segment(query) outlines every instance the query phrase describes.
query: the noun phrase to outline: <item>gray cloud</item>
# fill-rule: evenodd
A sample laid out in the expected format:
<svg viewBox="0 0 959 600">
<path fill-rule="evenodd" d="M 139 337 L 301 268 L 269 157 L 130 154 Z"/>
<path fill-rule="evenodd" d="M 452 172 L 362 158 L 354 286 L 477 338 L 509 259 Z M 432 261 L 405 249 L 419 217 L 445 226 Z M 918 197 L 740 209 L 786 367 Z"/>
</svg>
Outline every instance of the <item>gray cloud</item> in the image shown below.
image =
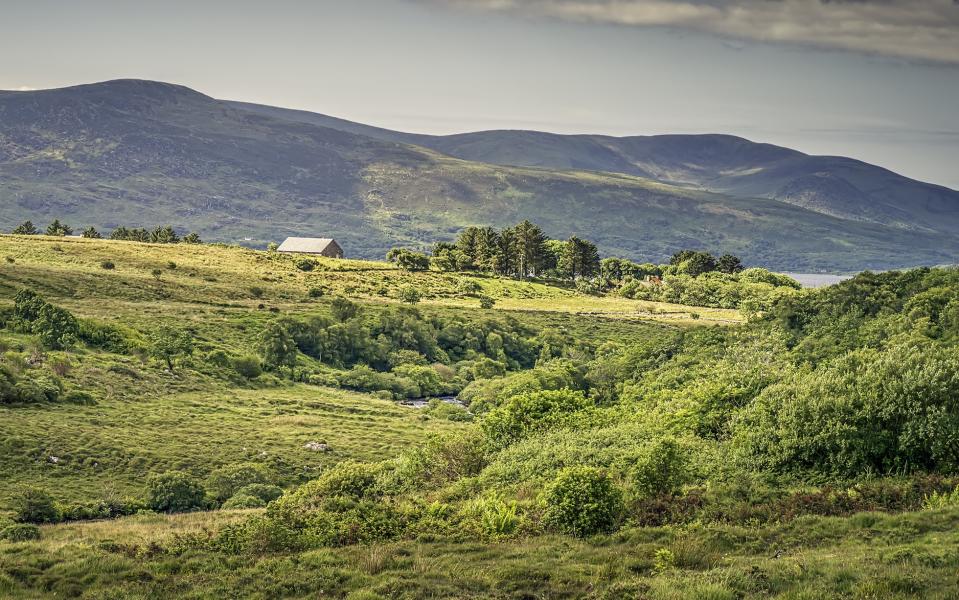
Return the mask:
<svg viewBox="0 0 959 600">
<path fill-rule="evenodd" d="M 422 2 L 537 17 L 548 17 L 577 22 L 589 22 L 641 27 L 665 27 L 699 31 L 737 40 L 793 44 L 882 55 L 923 62 L 959 64 L 959 0 L 418 0 Z"/>
</svg>

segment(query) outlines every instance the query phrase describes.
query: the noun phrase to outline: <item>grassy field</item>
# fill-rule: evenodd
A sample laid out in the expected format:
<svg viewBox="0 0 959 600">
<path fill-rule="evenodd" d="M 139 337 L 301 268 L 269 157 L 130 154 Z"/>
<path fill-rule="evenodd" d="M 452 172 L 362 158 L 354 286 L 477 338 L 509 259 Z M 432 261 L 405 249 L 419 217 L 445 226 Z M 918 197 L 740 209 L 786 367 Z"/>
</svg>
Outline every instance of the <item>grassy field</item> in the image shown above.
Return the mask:
<svg viewBox="0 0 959 600">
<path fill-rule="evenodd" d="M 213 528 L 245 517 L 249 511 L 226 511 L 168 516 L 144 515 L 111 521 L 44 527 L 42 541 L 0 545 L 0 595 L 13 599 L 64 597 L 144 599 L 153 598 L 363 598 L 575 598 L 724 599 L 749 598 L 832 599 L 954 598 L 959 582 L 959 510 L 896 515 L 861 513 L 848 518 L 806 517 L 784 524 L 748 528 L 723 525 L 629 529 L 584 541 L 562 536 L 543 536 L 492 543 L 433 539 L 310 551 L 305 553 L 252 558 L 198 553 L 167 554 L 158 548 L 183 534 L 204 535 Z"/>
<path fill-rule="evenodd" d="M 397 305 L 397 288 L 415 285 L 426 297 L 418 307 L 425 315 L 476 318 L 512 316 L 531 327 L 558 330 L 591 343 L 667 340 L 684 327 L 715 326 L 703 335 L 723 335 L 742 318 L 734 311 L 704 309 L 583 294 L 545 283 L 432 272 L 407 273 L 383 262 L 319 260 L 311 273 L 296 268 L 295 257 L 222 246 L 169 246 L 107 241 L 0 236 L 0 306 L 10 305 L 17 289 L 31 288 L 78 316 L 123 327 L 135 338 L 164 323 L 192 331 L 196 349 L 171 372 L 143 353 L 116 354 L 80 344 L 66 352 L 41 349 L 35 337 L 6 329 L 0 334 L 3 362 L 36 361 L 44 368 L 58 364 L 65 387 L 92 391 L 97 404 L 45 403 L 0 406 L 0 522 L 14 495 L 26 485 L 42 486 L 60 503 L 93 502 L 111 498 L 142 498 L 148 475 L 178 469 L 201 480 L 220 467 L 254 462 L 268 468 L 277 484 L 289 491 L 343 460 L 377 461 L 425 446 L 429 436 L 474 428 L 366 394 L 288 381 L 270 372 L 251 381 L 215 369 L 207 358 L 220 349 L 234 356 L 252 353 L 252 338 L 275 316 L 330 314 L 330 299 L 347 295 L 371 312 Z M 108 520 L 42 525 L 39 540 L 0 541 L 0 599 L 288 598 L 597 598 L 701 599 L 953 598 L 959 585 L 959 509 L 915 510 L 920 505 L 890 502 L 889 513 L 843 511 L 842 496 L 804 484 L 788 490 L 797 503 L 811 497 L 809 508 L 768 520 L 709 516 L 741 514 L 732 509 L 647 528 L 629 520 L 618 532 L 581 539 L 531 527 L 508 535 L 476 534 L 475 530 L 424 529 L 395 541 L 294 551 L 228 552 L 210 543 L 224 527 L 255 519 L 263 509 L 213 511 L 166 515 L 149 512 Z M 451 488 L 411 491 L 428 503 L 482 507 L 488 498 L 472 497 L 486 482 L 481 475 L 459 479 Z M 493 310 L 478 310 L 476 298 L 460 293 L 462 279 L 474 279 L 497 303 Z M 517 492 L 527 523 L 537 503 Z M 329 452 L 309 449 L 308 442 L 327 443 Z M 584 439 L 563 433 L 573 446 Z M 730 502 L 747 501 L 725 491 Z M 694 363 L 676 377 L 695 372 Z M 710 483 L 696 493 L 710 494 Z"/>
<path fill-rule="evenodd" d="M 45 360 L 65 360 L 70 366 L 62 378 L 69 387 L 94 391 L 97 405 L 49 404 L 8 407 L 0 404 L 0 481 L 0 505 L 22 485 L 33 484 L 57 490 L 58 501 L 86 501 L 138 495 L 148 474 L 177 468 L 201 477 L 221 466 L 247 461 L 270 464 L 280 481 L 287 485 L 305 481 L 336 460 L 383 460 L 433 433 L 457 427 L 453 422 L 430 420 L 414 410 L 366 394 L 286 382 L 271 376 L 255 382 L 226 382 L 188 361 L 184 368 L 170 373 L 142 356 L 125 356 L 79 348 L 68 352 L 47 352 Z M 192 330 L 198 357 L 219 349 L 235 354 L 252 353 L 251 336 L 276 315 L 326 314 L 330 298 L 345 294 L 375 311 L 398 302 L 389 296 L 402 285 L 416 285 L 426 297 L 420 309 L 441 314 L 480 316 L 515 312 L 531 325 L 568 330 L 577 337 L 597 341 L 646 336 L 688 322 L 689 308 L 612 298 L 597 298 L 546 284 L 472 276 L 505 310 L 476 311 L 476 300 L 458 293 L 460 276 L 435 272 L 408 273 L 386 263 L 319 259 L 315 271 L 305 272 L 295 267 L 296 257 L 223 246 L 158 245 L 68 238 L 0 236 L 0 305 L 10 302 L 18 289 L 29 288 L 78 315 L 144 333 L 163 323 Z M 4 349 L 30 351 L 37 343 L 29 337 L 5 332 L 0 340 Z M 733 311 L 702 311 L 701 323 L 735 321 Z M 328 443 L 333 452 L 316 452 L 303 448 L 310 440 Z M 319 299 L 308 296 L 312 287 L 325 290 Z M 112 262 L 115 268 L 103 269 L 104 261 Z"/>
<path fill-rule="evenodd" d="M 0 235 L 0 256 L 8 259 L 0 263 L 0 295 L 10 297 L 19 287 L 30 287 L 52 298 L 63 298 L 70 308 L 88 316 L 152 319 L 167 314 L 171 303 L 190 305 L 190 313 L 196 319 L 217 309 L 250 311 L 262 304 L 289 312 L 313 311 L 320 302 L 307 296 L 310 289 L 320 289 L 326 296 L 343 295 L 370 303 L 394 302 L 399 289 L 410 284 L 422 292 L 424 305 L 478 309 L 478 300 L 461 292 L 463 281 L 476 281 L 484 294 L 495 299 L 502 310 L 532 312 L 546 311 L 683 324 L 692 323 L 691 314 L 697 314 L 698 322 L 723 324 L 742 321 L 736 311 L 585 295 L 558 285 L 494 277 L 436 272 L 407 272 L 388 263 L 317 258 L 317 267 L 309 273 L 295 268 L 296 256 L 222 246 L 172 246 L 116 241 Z M 105 261 L 113 262 L 114 268 L 106 271 L 101 265 Z M 151 273 L 160 269 L 159 279 Z"/>
</svg>

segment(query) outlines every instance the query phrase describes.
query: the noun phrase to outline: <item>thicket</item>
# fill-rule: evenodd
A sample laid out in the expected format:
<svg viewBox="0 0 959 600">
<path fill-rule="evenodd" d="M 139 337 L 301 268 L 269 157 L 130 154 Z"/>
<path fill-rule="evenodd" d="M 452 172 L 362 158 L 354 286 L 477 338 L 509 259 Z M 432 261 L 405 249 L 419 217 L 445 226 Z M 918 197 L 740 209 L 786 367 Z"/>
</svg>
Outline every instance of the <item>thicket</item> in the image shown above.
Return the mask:
<svg viewBox="0 0 959 600">
<path fill-rule="evenodd" d="M 343 464 L 268 507 L 264 515 L 225 529 L 213 544 L 222 550 L 261 552 L 386 540 L 404 536 L 497 537 L 548 530 L 586 536 L 625 524 L 652 525 L 714 520 L 737 523 L 773 522 L 808 514 L 847 515 L 866 510 L 918 510 L 952 502 L 959 472 L 959 386 L 956 342 L 959 337 L 959 270 L 925 269 L 901 273 L 865 274 L 837 286 L 785 296 L 754 322 L 737 328 L 699 328 L 638 344 L 612 343 L 583 356 L 538 356 L 532 368 L 473 383 L 462 393 L 479 414 L 476 426 L 377 464 Z"/>
</svg>

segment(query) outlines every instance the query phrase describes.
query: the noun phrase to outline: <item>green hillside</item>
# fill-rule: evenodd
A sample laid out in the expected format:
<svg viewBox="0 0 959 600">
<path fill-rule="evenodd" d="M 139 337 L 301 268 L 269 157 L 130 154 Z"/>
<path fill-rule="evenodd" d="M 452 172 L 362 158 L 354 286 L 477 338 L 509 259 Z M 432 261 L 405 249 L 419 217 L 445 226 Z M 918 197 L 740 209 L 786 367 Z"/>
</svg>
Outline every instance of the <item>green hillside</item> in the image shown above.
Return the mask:
<svg viewBox="0 0 959 600">
<path fill-rule="evenodd" d="M 959 358 L 959 269 L 933 269 L 867 274 L 818 290 L 781 289 L 762 310 L 712 309 L 631 299 L 617 291 L 585 293 L 560 281 L 515 279 L 474 272 L 407 271 L 386 262 L 325 259 L 213 244 L 160 244 L 4 234 L 0 239 L 0 498 L 0 596 L 7 598 L 628 598 L 952 598 L 957 585 L 959 502 Z M 687 285 L 738 281 L 703 272 Z"/>
<path fill-rule="evenodd" d="M 747 196 L 707 192 L 659 181 L 664 174 L 640 169 L 637 174 L 600 173 L 618 167 L 576 160 L 560 164 L 541 159 L 525 163 L 549 168 L 495 165 L 503 160 L 485 152 L 470 162 L 423 147 L 375 137 L 368 128 L 354 133 L 291 118 L 278 109 L 265 112 L 213 99 L 186 88 L 153 82 L 124 80 L 71 88 L 30 92 L 0 92 L 0 225 L 9 229 L 27 218 L 42 224 L 58 217 L 77 227 L 149 226 L 169 223 L 181 230 L 195 229 L 206 239 L 263 247 L 288 235 L 333 236 L 342 242 L 349 257 L 378 258 L 392 245 L 417 246 L 452 237 L 466 225 L 502 226 L 530 217 L 557 239 L 576 234 L 596 241 L 605 254 L 659 262 L 681 248 L 695 247 L 738 254 L 749 264 L 796 271 L 839 271 L 954 262 L 959 254 L 952 196 L 914 196 L 925 212 L 902 207 L 901 220 L 851 218 L 846 210 L 826 210 L 799 187 L 792 191 L 808 200 L 806 208 L 774 199 L 757 199 L 762 190 L 750 190 Z M 737 154 L 742 170 L 764 154 L 755 149 Z M 674 156 L 665 153 L 653 147 L 654 156 Z"/>
</svg>

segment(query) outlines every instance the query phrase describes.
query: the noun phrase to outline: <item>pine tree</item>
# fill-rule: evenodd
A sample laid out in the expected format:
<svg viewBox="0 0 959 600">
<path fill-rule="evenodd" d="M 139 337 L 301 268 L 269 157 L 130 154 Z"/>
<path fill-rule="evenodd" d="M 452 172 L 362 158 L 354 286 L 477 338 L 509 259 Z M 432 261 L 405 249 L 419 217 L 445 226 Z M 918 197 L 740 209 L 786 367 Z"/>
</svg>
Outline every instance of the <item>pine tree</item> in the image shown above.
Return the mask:
<svg viewBox="0 0 959 600">
<path fill-rule="evenodd" d="M 46 231 L 46 235 L 64 237 L 62 236 L 72 235 L 73 231 L 69 225 L 62 223 L 56 218 L 48 227 Z"/>
<path fill-rule="evenodd" d="M 599 254 L 595 244 L 572 235 L 567 242 L 562 255 L 559 268 L 565 275 L 574 280 L 584 277 L 593 277 L 599 272 L 600 264 Z"/>
<path fill-rule="evenodd" d="M 515 269 L 519 276 L 523 278 L 539 273 L 543 268 L 548 250 L 546 246 L 547 238 L 540 227 L 532 223 L 528 220 L 524 220 L 513 229 L 514 239 Z"/>
<path fill-rule="evenodd" d="M 40 232 L 31 221 L 27 220 L 15 228 L 12 233 L 16 235 L 38 235 Z"/>
<path fill-rule="evenodd" d="M 102 237 L 100 233 L 92 226 L 91 226 L 82 232 L 82 237 L 92 239 L 101 239 Z"/>
</svg>

